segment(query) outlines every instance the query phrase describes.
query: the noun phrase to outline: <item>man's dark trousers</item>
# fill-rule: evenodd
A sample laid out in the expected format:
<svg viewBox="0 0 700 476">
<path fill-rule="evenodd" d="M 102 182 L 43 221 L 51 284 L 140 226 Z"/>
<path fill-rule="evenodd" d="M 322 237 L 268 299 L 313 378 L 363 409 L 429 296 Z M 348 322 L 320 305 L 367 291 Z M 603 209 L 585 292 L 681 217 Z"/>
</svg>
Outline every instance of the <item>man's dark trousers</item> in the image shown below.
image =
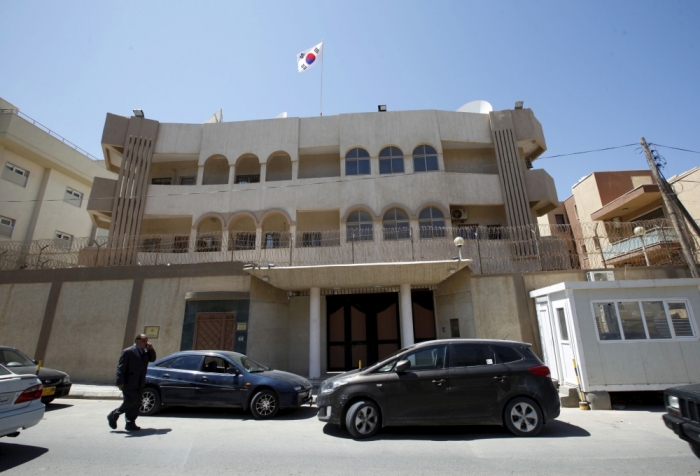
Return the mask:
<svg viewBox="0 0 700 476">
<path fill-rule="evenodd" d="M 142 390 L 145 384 L 148 363 L 156 360 L 156 354 L 154 349 L 140 349 L 136 344 L 123 350 L 117 366 L 116 379 L 117 386 L 122 385 L 123 401 L 122 405 L 110 414 L 109 418 L 115 425 L 117 419 L 120 414 L 125 413 L 127 424 L 127 429 L 135 424 L 139 409 Z"/>
</svg>

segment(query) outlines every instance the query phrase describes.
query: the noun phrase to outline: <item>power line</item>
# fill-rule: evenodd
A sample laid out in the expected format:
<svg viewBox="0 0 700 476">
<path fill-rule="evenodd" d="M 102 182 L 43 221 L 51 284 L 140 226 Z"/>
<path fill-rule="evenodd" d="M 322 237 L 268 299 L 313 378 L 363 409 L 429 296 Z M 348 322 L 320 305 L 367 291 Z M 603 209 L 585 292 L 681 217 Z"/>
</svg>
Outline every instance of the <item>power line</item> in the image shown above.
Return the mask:
<svg viewBox="0 0 700 476">
<path fill-rule="evenodd" d="M 617 149 L 634 146 L 640 146 L 636 143 L 631 143 L 633 144 L 628 144 L 624 145 L 609 147 L 598 149 L 562 154 L 537 158 L 537 160 L 547 159 L 577 155 L 610 150 Z"/>
<path fill-rule="evenodd" d="M 700 151 L 696 151 L 688 149 L 681 148 L 663 145 L 654 143 L 649 143 L 650 146 L 667 148 L 690 153 L 700 154 Z"/>
</svg>

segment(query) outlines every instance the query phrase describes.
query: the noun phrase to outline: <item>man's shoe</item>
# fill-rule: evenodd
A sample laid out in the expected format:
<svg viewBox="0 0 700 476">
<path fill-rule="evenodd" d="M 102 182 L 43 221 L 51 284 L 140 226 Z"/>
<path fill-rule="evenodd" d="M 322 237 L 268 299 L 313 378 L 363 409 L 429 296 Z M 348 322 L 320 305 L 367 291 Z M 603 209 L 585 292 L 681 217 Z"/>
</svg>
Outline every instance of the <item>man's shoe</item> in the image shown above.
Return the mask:
<svg viewBox="0 0 700 476">
<path fill-rule="evenodd" d="M 114 412 L 111 412 L 107 417 L 109 425 L 111 429 L 116 429 L 117 427 L 117 421 L 119 416 L 117 413 L 115 416 Z"/>
<path fill-rule="evenodd" d="M 125 428 L 126 431 L 137 431 L 142 429 L 133 423 L 128 423 Z"/>
</svg>

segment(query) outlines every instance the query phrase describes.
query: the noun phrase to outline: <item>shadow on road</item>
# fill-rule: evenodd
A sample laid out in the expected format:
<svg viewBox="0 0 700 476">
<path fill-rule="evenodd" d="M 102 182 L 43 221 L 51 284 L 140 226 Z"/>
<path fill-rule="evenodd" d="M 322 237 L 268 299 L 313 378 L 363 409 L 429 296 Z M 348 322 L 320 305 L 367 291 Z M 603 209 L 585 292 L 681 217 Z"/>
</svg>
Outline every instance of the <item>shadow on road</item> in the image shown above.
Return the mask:
<svg viewBox="0 0 700 476">
<path fill-rule="evenodd" d="M 443 441 L 466 441 L 490 439 L 518 438 L 503 427 L 490 425 L 475 425 L 471 426 L 421 426 L 399 427 L 385 427 L 375 436 L 366 440 L 359 441 L 387 440 L 420 440 Z M 562 421 L 554 420 L 543 427 L 540 433 L 536 438 L 540 439 L 557 438 L 588 437 L 590 433 L 582 428 Z M 338 438 L 353 439 L 346 430 L 341 430 L 337 425 L 326 424 L 323 429 L 324 434 Z"/>
<path fill-rule="evenodd" d="M 246 412 L 240 408 L 201 408 L 179 407 L 165 407 L 152 418 L 164 417 L 175 418 L 225 419 L 232 419 L 245 421 L 254 419 L 250 412 Z M 318 411 L 317 407 L 304 406 L 297 409 L 281 409 L 273 419 L 287 421 L 312 419 L 316 417 Z"/>
<path fill-rule="evenodd" d="M 73 407 L 73 405 L 71 404 L 61 404 L 51 403 L 51 404 L 45 406 L 45 411 L 48 412 L 59 410 L 61 410 L 67 408 Z"/>
<path fill-rule="evenodd" d="M 41 456 L 49 451 L 47 448 L 19 444 L 5 443 L 0 443 L 0 473 L 21 465 Z"/>
<path fill-rule="evenodd" d="M 173 430 L 169 428 L 162 429 L 148 428 L 142 428 L 141 430 L 132 432 L 121 430 L 112 431 L 109 433 L 125 435 L 127 438 L 140 437 L 163 435 L 167 434 Z"/>
</svg>

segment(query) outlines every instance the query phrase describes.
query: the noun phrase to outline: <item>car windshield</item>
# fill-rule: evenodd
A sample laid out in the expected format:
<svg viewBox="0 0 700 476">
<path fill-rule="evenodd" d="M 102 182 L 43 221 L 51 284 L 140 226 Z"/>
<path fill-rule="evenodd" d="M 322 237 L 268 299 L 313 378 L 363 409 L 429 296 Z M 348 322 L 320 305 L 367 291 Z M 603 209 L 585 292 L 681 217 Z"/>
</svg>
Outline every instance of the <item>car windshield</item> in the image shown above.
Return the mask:
<svg viewBox="0 0 700 476">
<path fill-rule="evenodd" d="M 266 366 L 261 364 L 247 356 L 239 353 L 233 352 L 222 352 L 222 354 L 243 368 L 247 371 L 251 373 L 261 372 L 271 370 L 270 368 Z"/>
<path fill-rule="evenodd" d="M 5 349 L 0 351 L 0 364 L 8 367 L 31 366 L 37 365 L 25 355 L 19 351 L 15 349 Z"/>
</svg>

